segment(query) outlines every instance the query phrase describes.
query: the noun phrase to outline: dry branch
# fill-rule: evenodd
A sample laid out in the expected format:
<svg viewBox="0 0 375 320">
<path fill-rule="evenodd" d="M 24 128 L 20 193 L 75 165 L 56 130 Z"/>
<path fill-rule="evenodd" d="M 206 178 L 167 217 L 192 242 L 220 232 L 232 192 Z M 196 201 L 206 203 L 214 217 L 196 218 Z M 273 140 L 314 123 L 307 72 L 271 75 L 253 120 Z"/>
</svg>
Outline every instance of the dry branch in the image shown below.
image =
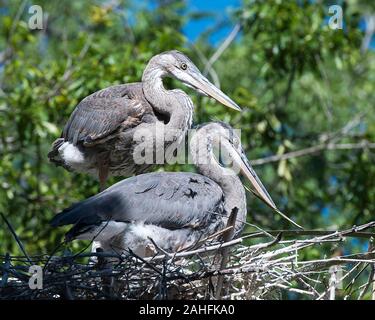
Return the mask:
<svg viewBox="0 0 375 320">
<path fill-rule="evenodd" d="M 27 256 L 0 255 L 0 299 L 167 299 L 205 299 L 217 296 L 223 299 L 266 299 L 302 297 L 308 299 L 370 298 L 373 281 L 373 272 L 375 264 L 375 251 L 372 246 L 365 252 L 348 255 L 334 253 L 330 256 L 312 259 L 306 256 L 306 248 L 325 246 L 333 252 L 337 247 L 346 243 L 350 237 L 361 237 L 373 234 L 370 230 L 375 227 L 375 221 L 366 224 L 339 231 L 320 231 L 299 230 L 286 232 L 269 231 L 278 236 L 264 242 L 260 242 L 248 235 L 222 243 L 215 240 L 207 240 L 204 246 L 175 253 L 160 251 L 157 256 L 145 258 L 138 257 L 131 251 L 126 254 L 115 254 L 104 252 L 71 254 L 67 256 L 48 255 L 31 256 L 29 261 L 44 268 L 43 279 L 43 290 L 31 290 L 28 285 L 28 269 L 30 265 Z M 113 258 L 116 262 L 106 268 L 88 261 L 91 257 Z M 224 264 L 213 263 L 216 255 L 224 250 L 228 256 Z M 110 277 L 114 279 L 112 290 L 103 290 L 103 279 Z M 213 280 L 218 277 L 222 279 L 219 293 L 215 292 L 218 288 L 212 286 Z"/>
</svg>

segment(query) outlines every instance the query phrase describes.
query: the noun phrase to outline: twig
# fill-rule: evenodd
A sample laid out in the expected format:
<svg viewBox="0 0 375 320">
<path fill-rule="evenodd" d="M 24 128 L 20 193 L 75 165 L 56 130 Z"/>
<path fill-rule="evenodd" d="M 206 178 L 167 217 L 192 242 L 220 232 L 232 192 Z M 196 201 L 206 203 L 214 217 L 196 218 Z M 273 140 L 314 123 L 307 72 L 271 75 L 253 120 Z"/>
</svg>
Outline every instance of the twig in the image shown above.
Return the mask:
<svg viewBox="0 0 375 320">
<path fill-rule="evenodd" d="M 240 23 L 237 23 L 232 30 L 225 40 L 222 43 L 215 52 L 209 59 L 207 64 L 204 70 L 203 74 L 206 75 L 208 71 L 211 67 L 219 58 L 222 54 L 229 46 L 235 38 L 239 32 L 241 28 L 241 27 Z"/>
<path fill-rule="evenodd" d="M 281 229 L 279 230 L 264 230 L 269 234 L 276 236 L 280 233 L 282 233 L 284 237 L 288 237 L 293 236 L 293 237 L 302 236 L 315 236 L 332 235 L 337 234 L 337 231 L 321 230 L 289 230 Z M 346 233 L 344 237 L 349 237 L 368 238 L 375 237 L 375 233 L 369 232 L 360 232 L 353 230 L 353 231 Z M 251 233 L 246 233 L 242 235 L 251 238 L 258 238 L 269 237 L 261 232 L 253 232 Z"/>
<path fill-rule="evenodd" d="M 232 211 L 228 219 L 226 227 L 228 230 L 224 233 L 223 237 L 223 241 L 224 243 L 229 241 L 229 240 L 233 238 L 234 234 L 236 221 L 238 212 L 238 208 L 236 206 Z M 224 269 L 225 268 L 228 261 L 228 259 L 229 247 L 225 247 L 220 250 L 221 255 L 222 257 L 220 265 L 220 270 Z M 224 277 L 222 275 L 218 277 L 216 290 L 215 297 L 218 300 L 221 296 L 221 292 L 223 284 Z"/>
<path fill-rule="evenodd" d="M 276 212 L 282 217 L 291 223 L 298 228 L 304 230 L 304 228 L 295 222 L 283 213 L 278 209 L 271 206 L 267 204 L 268 206 Z M 250 192 L 255 196 L 261 199 L 259 195 L 251 189 L 246 186 L 244 186 L 245 189 Z"/>
<path fill-rule="evenodd" d="M 22 242 L 17 235 L 15 231 L 10 223 L 6 218 L 2 212 L 0 212 L 0 214 L 2 218 L 6 224 L 8 228 L 12 234 L 22 252 L 27 259 L 30 264 L 32 264 L 31 260 L 26 251 L 22 243 Z"/>
<path fill-rule="evenodd" d="M 331 143 L 325 144 L 327 143 L 320 144 L 302 149 L 286 153 L 279 155 L 275 155 L 257 159 L 250 161 L 253 166 L 257 166 L 262 165 L 268 163 L 277 162 L 294 158 L 296 158 L 319 153 L 323 151 L 341 150 L 364 149 L 375 149 L 375 142 L 370 142 L 366 140 L 362 140 L 361 142 L 357 143 L 345 143 L 339 144 Z"/>
</svg>

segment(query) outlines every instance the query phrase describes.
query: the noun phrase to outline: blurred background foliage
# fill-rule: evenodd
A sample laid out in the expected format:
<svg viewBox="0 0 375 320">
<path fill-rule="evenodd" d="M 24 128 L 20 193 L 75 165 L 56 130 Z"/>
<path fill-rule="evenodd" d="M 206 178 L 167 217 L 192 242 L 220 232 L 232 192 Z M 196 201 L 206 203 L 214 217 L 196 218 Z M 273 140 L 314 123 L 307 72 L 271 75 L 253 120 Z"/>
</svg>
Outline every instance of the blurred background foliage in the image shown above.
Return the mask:
<svg viewBox="0 0 375 320">
<path fill-rule="evenodd" d="M 308 229 L 330 229 L 343 228 L 373 220 L 375 211 L 375 107 L 375 55 L 373 43 L 364 41 L 372 33 L 364 21 L 375 14 L 375 3 L 371 1 L 340 1 L 344 14 L 344 30 L 331 30 L 328 25 L 330 1 L 314 1 L 244 0 L 226 23 L 234 28 L 230 36 L 216 46 L 208 40 L 215 27 L 209 30 L 192 42 L 183 33 L 184 26 L 191 20 L 203 18 L 212 13 L 188 11 L 185 1 L 173 0 L 146 1 L 141 7 L 138 1 L 55 1 L 39 0 L 38 4 L 44 9 L 44 30 L 29 30 L 28 25 L 30 1 L 0 0 L 0 209 L 11 222 L 30 254 L 49 253 L 62 239 L 63 231 L 50 229 L 48 222 L 54 214 L 73 203 L 98 192 L 98 183 L 88 175 L 72 174 L 49 163 L 47 157 L 50 145 L 59 135 L 70 114 L 80 100 L 94 91 L 115 84 L 139 81 L 147 61 L 154 55 L 165 50 L 178 49 L 187 54 L 210 79 L 245 109 L 242 113 L 229 112 L 214 102 L 189 91 L 196 104 L 195 124 L 219 118 L 242 130 L 242 142 L 259 175 L 282 211 Z M 248 221 L 266 229 L 292 228 L 289 224 L 249 195 Z M 18 254 L 19 250 L 2 220 L 0 226 L 0 253 Z M 347 251 L 354 252 L 366 246 L 366 242 L 353 241 Z M 174 165 L 163 170 L 195 170 L 192 166 Z M 312 250 L 307 254 L 314 256 L 331 253 L 323 251 Z"/>
</svg>

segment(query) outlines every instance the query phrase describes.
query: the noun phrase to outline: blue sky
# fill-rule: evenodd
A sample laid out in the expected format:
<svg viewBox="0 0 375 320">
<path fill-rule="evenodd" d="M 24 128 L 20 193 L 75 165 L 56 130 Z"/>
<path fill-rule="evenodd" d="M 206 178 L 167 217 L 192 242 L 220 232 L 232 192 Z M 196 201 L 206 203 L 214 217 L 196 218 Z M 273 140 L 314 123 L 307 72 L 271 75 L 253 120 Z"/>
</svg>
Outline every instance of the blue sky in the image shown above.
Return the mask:
<svg viewBox="0 0 375 320">
<path fill-rule="evenodd" d="M 184 33 L 190 41 L 196 40 L 200 34 L 214 26 L 219 22 L 226 21 L 227 23 L 213 34 L 209 38 L 210 43 L 216 45 L 229 34 L 233 27 L 233 23 L 230 19 L 230 13 L 241 6 L 242 0 L 186 0 L 187 6 L 189 12 L 205 12 L 212 13 L 212 17 L 210 17 L 194 21 L 190 20 L 185 26 L 183 31 Z M 375 48 L 375 36 L 373 36 L 370 45 L 371 50 Z M 363 19 L 360 24 L 361 31 L 366 27 Z"/>
<path fill-rule="evenodd" d="M 185 0 L 186 8 L 189 13 L 206 13 L 210 15 L 210 17 L 199 19 L 189 20 L 182 31 L 191 42 L 195 41 L 201 33 L 210 29 L 220 23 L 224 22 L 225 24 L 220 26 L 214 33 L 210 34 L 209 41 L 213 46 L 217 44 L 230 33 L 234 25 L 230 18 L 233 11 L 241 7 L 242 0 Z M 146 8 L 153 10 L 157 4 L 151 0 L 146 0 L 142 1 L 135 1 L 135 10 L 139 10 Z M 130 15 L 131 23 L 137 23 L 133 20 Z"/>
<path fill-rule="evenodd" d="M 235 9 L 241 7 L 241 0 L 187 0 L 187 6 L 189 12 L 209 12 L 213 14 L 213 17 L 204 18 L 196 21 L 189 21 L 183 30 L 188 39 L 192 41 L 196 40 L 199 35 L 216 24 L 222 21 L 229 22 L 227 24 L 215 32 L 209 39 L 211 43 L 216 44 L 222 39 L 229 34 L 233 26 L 230 20 L 230 13 Z"/>
</svg>

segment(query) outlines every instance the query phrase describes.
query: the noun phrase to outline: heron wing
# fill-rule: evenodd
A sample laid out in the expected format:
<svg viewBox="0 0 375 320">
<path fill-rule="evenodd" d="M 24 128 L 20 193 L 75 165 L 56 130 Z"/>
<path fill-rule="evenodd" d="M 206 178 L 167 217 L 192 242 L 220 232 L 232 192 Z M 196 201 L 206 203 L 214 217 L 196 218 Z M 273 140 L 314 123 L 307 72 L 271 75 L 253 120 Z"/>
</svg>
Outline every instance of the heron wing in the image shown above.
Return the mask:
<svg viewBox="0 0 375 320">
<path fill-rule="evenodd" d="M 112 220 L 126 222 L 142 222 L 157 225 L 169 229 L 194 228 L 198 229 L 207 225 L 213 219 L 220 219 L 218 215 L 223 209 L 223 193 L 221 188 L 212 180 L 204 176 L 193 173 L 164 173 L 149 173 L 126 179 L 116 184 L 99 194 L 77 204 L 56 215 L 51 224 L 55 226 L 78 223 L 83 225 L 96 224 L 106 221 Z"/>
<path fill-rule="evenodd" d="M 142 83 L 137 83 L 133 84 L 129 84 L 112 86 L 98 91 L 83 99 L 77 106 L 71 115 L 63 131 L 62 137 L 76 145 L 79 141 L 85 144 L 89 144 L 96 140 L 106 137 L 120 128 L 124 130 L 138 125 L 143 119 L 145 115 L 153 114 L 152 108 L 143 95 Z"/>
</svg>

